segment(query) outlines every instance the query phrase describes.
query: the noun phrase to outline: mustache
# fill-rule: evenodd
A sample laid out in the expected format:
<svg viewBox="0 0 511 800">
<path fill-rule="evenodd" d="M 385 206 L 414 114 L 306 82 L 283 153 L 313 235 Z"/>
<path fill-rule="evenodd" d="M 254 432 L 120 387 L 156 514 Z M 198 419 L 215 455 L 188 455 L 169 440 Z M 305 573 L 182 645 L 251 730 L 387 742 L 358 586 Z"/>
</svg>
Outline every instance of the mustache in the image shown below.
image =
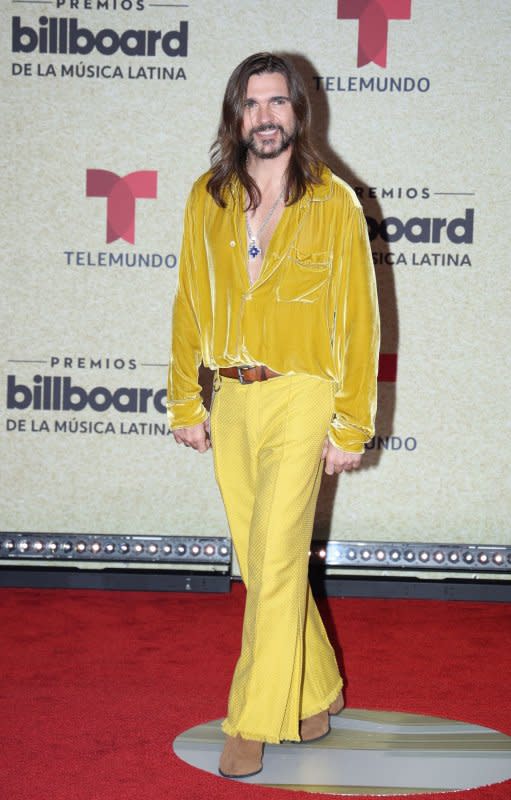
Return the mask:
<svg viewBox="0 0 511 800">
<path fill-rule="evenodd" d="M 260 133 L 271 130 L 275 130 L 280 131 L 284 136 L 284 130 L 282 126 L 278 124 L 266 123 L 259 126 L 255 127 L 250 130 L 250 137 L 255 133 Z"/>
</svg>

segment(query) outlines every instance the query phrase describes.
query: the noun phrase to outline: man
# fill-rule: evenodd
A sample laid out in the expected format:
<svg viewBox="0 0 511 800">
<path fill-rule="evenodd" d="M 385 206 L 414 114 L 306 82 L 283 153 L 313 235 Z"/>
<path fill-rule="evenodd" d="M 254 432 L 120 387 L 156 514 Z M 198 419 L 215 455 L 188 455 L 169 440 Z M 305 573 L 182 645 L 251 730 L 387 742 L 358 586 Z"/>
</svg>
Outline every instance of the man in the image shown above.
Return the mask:
<svg viewBox="0 0 511 800">
<path fill-rule="evenodd" d="M 241 652 L 232 681 L 227 717 L 222 726 L 227 738 L 218 769 L 225 777 L 244 778 L 262 770 L 263 742 L 314 741 L 330 732 L 329 715 L 343 707 L 342 684 L 336 660 L 307 583 L 308 555 L 323 458 L 327 475 L 358 469 L 366 441 L 372 437 L 376 398 L 378 320 L 373 268 L 364 215 L 354 192 L 319 161 L 310 141 L 310 109 L 302 81 L 290 61 L 268 53 L 251 55 L 236 68 L 227 85 L 218 135 L 212 150 L 212 169 L 194 184 L 186 208 L 178 287 L 175 299 L 168 399 L 169 420 L 176 442 L 205 453 L 212 443 L 216 474 L 247 593 Z M 201 400 L 197 372 L 200 362 L 217 372 L 210 422 Z"/>
</svg>

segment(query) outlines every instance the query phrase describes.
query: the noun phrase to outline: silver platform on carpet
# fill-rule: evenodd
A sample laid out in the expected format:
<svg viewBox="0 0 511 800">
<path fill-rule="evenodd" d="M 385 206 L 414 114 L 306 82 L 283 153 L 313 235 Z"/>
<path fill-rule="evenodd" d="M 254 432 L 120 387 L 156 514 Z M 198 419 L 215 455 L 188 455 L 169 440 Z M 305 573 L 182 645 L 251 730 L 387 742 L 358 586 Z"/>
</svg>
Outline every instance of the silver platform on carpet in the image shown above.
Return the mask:
<svg viewBox="0 0 511 800">
<path fill-rule="evenodd" d="M 265 745 L 263 772 L 239 782 L 334 795 L 375 795 L 428 793 L 475 788 L 511 779 L 511 737 L 484 727 L 440 718 L 393 712 L 346 709 L 339 715 L 331 718 L 331 734 L 323 740 L 310 744 L 286 743 L 279 745 Z M 174 740 L 173 749 L 178 757 L 197 768 L 218 775 L 218 760 L 223 747 L 224 737 L 220 727 L 220 719 L 184 731 Z"/>
</svg>

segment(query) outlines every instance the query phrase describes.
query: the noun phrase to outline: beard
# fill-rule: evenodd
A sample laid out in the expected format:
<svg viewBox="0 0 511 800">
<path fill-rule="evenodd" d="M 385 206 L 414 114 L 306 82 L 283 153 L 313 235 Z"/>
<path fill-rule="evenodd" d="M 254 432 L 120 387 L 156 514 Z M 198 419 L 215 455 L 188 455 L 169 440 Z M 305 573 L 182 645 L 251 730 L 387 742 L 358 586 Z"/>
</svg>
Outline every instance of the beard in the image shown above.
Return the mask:
<svg viewBox="0 0 511 800">
<path fill-rule="evenodd" d="M 281 125 L 265 124 L 252 129 L 247 138 L 243 139 L 242 143 L 247 150 L 257 157 L 263 159 L 272 159 L 277 157 L 291 146 L 295 140 L 296 136 L 296 128 L 289 134 Z M 255 139 L 255 133 L 262 132 L 275 128 L 275 138 L 263 143 L 259 145 Z"/>
</svg>

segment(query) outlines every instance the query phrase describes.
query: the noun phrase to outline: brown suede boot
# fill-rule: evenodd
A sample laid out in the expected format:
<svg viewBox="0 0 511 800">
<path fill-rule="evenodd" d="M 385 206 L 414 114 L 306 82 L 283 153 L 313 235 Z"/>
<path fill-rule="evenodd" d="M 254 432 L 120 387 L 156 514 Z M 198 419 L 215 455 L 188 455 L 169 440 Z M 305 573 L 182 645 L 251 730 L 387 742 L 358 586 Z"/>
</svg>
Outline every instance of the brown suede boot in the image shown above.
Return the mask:
<svg viewBox="0 0 511 800">
<path fill-rule="evenodd" d="M 249 777 L 262 771 L 262 760 L 263 742 L 245 739 L 238 734 L 234 737 L 226 736 L 226 740 L 219 764 L 219 772 L 223 777 L 232 778 L 240 778 Z"/>
<path fill-rule="evenodd" d="M 339 713 L 344 708 L 344 704 L 343 691 L 341 690 L 338 696 L 330 705 L 328 711 L 329 715 L 335 715 Z"/>
<path fill-rule="evenodd" d="M 323 711 L 304 719 L 300 721 L 300 732 L 301 742 L 312 742 L 317 741 L 325 737 L 330 732 L 329 715 L 327 710 Z"/>
<path fill-rule="evenodd" d="M 328 709 L 318 713 L 300 721 L 300 736 L 302 742 L 310 742 L 317 741 L 327 736 L 330 732 L 329 715 L 334 715 L 340 712 L 344 706 L 342 689 L 338 696 L 330 705 Z"/>
</svg>

